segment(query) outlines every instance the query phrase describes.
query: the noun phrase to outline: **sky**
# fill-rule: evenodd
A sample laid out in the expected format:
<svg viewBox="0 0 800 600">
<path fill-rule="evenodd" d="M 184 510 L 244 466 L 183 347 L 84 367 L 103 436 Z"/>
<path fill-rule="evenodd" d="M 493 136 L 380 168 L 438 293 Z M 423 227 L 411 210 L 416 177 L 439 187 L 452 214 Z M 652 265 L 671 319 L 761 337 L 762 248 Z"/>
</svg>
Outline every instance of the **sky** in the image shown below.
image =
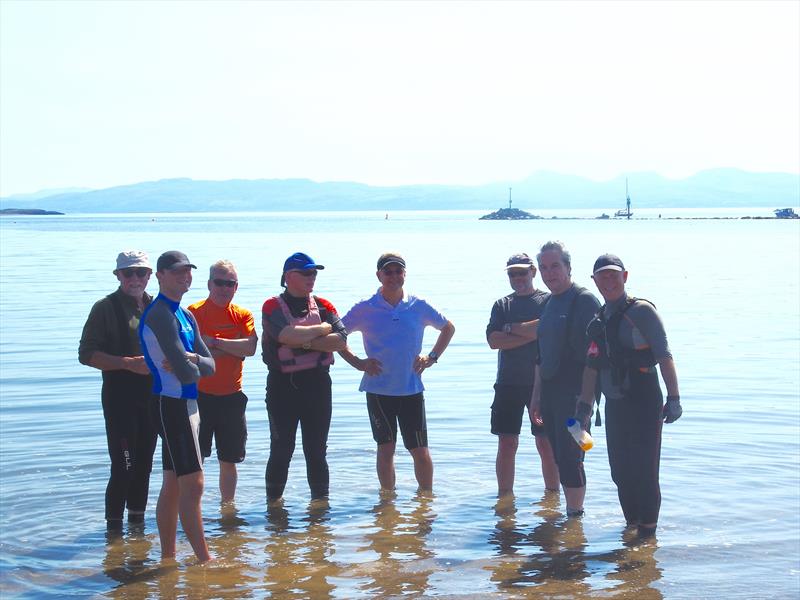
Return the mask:
<svg viewBox="0 0 800 600">
<path fill-rule="evenodd" d="M 0 196 L 69 187 L 101 188 L 173 177 L 204 179 L 308 178 L 318 181 L 355 181 L 375 185 L 430 184 L 474 184 L 521 180 L 541 169 L 605 181 L 630 172 L 651 171 L 679 179 L 709 168 L 730 167 L 759 172 L 800 172 L 800 2 L 377 2 L 93 2 L 0 0 Z"/>
</svg>

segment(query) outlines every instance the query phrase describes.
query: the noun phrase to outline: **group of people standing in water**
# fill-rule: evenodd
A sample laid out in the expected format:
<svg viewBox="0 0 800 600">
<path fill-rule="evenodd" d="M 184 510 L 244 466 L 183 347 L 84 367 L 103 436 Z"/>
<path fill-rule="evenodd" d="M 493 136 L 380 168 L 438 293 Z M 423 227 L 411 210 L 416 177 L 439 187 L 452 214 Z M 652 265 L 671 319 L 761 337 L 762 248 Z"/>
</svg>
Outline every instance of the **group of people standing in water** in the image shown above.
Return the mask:
<svg viewBox="0 0 800 600">
<path fill-rule="evenodd" d="M 681 414 L 677 375 L 661 321 L 651 302 L 629 297 L 624 289 L 628 274 L 620 258 L 606 253 L 595 261 L 592 278 L 606 303 L 603 307 L 589 291 L 571 282 L 571 257 L 561 242 L 547 242 L 534 259 L 524 253 L 510 257 L 505 268 L 513 292 L 494 303 L 486 333 L 489 346 L 499 352 L 490 430 L 498 437 L 496 468 L 499 496 L 513 493 L 516 454 L 526 407 L 541 460 L 545 488 L 556 492 L 563 487 L 568 518 L 582 516 L 586 484 L 582 451 L 564 425 L 572 417 L 589 432 L 596 399 L 605 395 L 609 462 L 627 525 L 647 537 L 655 532 L 660 504 L 658 476 L 662 423 L 675 421 Z M 183 252 L 167 251 L 156 260 L 159 293 L 154 299 L 145 290 L 153 269 L 145 252 L 129 250 L 119 253 L 114 271 L 120 288 L 94 305 L 85 324 L 79 347 L 79 362 L 103 371 L 102 402 L 112 468 L 105 496 L 105 516 L 109 532 L 121 531 L 126 508 L 129 524 L 143 521 L 157 435 L 162 437 L 163 478 L 156 514 L 163 558 L 174 558 L 178 519 L 200 563 L 210 560 L 202 523 L 203 459 L 210 456 L 213 439 L 220 465 L 219 483 L 222 502 L 234 500 L 237 480 L 236 464 L 244 460 L 247 432 L 242 376 L 243 360 L 255 353 L 258 342 L 252 312 L 232 303 L 239 278 L 234 264 L 220 259 L 209 268 L 208 298 L 185 309 L 179 304 L 191 285 L 194 266 Z M 335 353 L 364 374 L 359 389 L 366 393 L 367 410 L 377 450 L 376 470 L 382 489 L 395 488 L 394 458 L 398 431 L 413 460 L 416 480 L 421 491 L 433 488 L 433 465 L 428 447 L 422 373 L 437 363 L 455 333 L 454 325 L 427 301 L 405 291 L 406 260 L 395 251 L 380 255 L 376 267 L 379 290 L 341 316 L 331 302 L 313 293 L 321 265 L 300 251 L 286 258 L 280 280 L 283 292 L 266 300 L 262 308 L 262 358 L 268 368 L 266 402 L 270 431 L 270 448 L 265 480 L 268 507 L 281 503 L 299 424 L 311 498 L 326 499 L 330 490 L 326 453 L 332 406 L 330 369 Z M 365 357 L 356 356 L 346 342 L 349 333 L 361 332 Z M 440 332 L 430 351 L 422 352 L 424 329 L 431 326 Z M 534 288 L 537 265 L 549 293 Z M 668 397 L 664 404 L 655 366 L 659 366 Z"/>
</svg>

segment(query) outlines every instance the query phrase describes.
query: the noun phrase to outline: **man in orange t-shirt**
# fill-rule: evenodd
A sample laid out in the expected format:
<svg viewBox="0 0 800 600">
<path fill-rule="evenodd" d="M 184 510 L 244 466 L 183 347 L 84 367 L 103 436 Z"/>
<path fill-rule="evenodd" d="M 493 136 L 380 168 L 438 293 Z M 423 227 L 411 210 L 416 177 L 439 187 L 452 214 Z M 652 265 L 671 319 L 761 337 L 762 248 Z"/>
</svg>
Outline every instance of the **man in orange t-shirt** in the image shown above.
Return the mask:
<svg viewBox="0 0 800 600">
<path fill-rule="evenodd" d="M 238 288 L 238 279 L 236 269 L 230 261 L 220 260 L 211 265 L 208 283 L 209 295 L 207 299 L 191 305 L 189 309 L 196 318 L 201 334 L 216 363 L 215 375 L 200 379 L 198 386 L 198 405 L 200 416 L 199 440 L 203 457 L 210 457 L 212 437 L 215 441 L 220 468 L 219 481 L 222 503 L 233 501 L 238 477 L 236 465 L 244 460 L 247 435 L 245 411 L 248 398 L 242 391 L 243 358 L 254 355 L 257 345 L 257 338 L 252 312 L 231 303 Z"/>
</svg>

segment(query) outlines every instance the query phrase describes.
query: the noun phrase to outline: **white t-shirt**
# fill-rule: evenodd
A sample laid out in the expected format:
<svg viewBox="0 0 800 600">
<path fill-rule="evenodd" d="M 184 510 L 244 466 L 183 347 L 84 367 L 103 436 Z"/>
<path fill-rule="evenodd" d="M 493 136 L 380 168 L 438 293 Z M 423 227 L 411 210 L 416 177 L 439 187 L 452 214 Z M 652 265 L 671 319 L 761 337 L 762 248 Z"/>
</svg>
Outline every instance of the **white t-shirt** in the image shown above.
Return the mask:
<svg viewBox="0 0 800 600">
<path fill-rule="evenodd" d="M 366 357 L 378 359 L 382 364 L 382 372 L 375 376 L 364 374 L 358 390 L 383 395 L 400 396 L 416 394 L 424 390 L 421 378 L 413 369 L 414 360 L 420 354 L 425 327 L 430 326 L 440 330 L 448 323 L 447 319 L 423 299 L 405 293 L 401 301 L 394 307 L 382 297 L 379 290 L 375 295 L 354 305 L 341 320 L 349 334 L 358 331 L 362 333 Z"/>
</svg>

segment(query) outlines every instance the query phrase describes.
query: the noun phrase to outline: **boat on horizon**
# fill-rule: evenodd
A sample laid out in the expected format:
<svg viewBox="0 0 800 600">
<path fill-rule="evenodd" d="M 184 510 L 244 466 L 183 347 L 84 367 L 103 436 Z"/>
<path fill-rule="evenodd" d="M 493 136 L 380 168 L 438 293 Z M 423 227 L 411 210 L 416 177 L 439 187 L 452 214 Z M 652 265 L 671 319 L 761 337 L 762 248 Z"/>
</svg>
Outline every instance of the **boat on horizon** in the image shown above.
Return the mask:
<svg viewBox="0 0 800 600">
<path fill-rule="evenodd" d="M 626 177 L 626 209 L 621 209 L 616 211 L 614 215 L 616 217 L 624 217 L 630 219 L 633 214 L 631 211 L 631 200 L 628 191 L 628 181 Z"/>
</svg>

